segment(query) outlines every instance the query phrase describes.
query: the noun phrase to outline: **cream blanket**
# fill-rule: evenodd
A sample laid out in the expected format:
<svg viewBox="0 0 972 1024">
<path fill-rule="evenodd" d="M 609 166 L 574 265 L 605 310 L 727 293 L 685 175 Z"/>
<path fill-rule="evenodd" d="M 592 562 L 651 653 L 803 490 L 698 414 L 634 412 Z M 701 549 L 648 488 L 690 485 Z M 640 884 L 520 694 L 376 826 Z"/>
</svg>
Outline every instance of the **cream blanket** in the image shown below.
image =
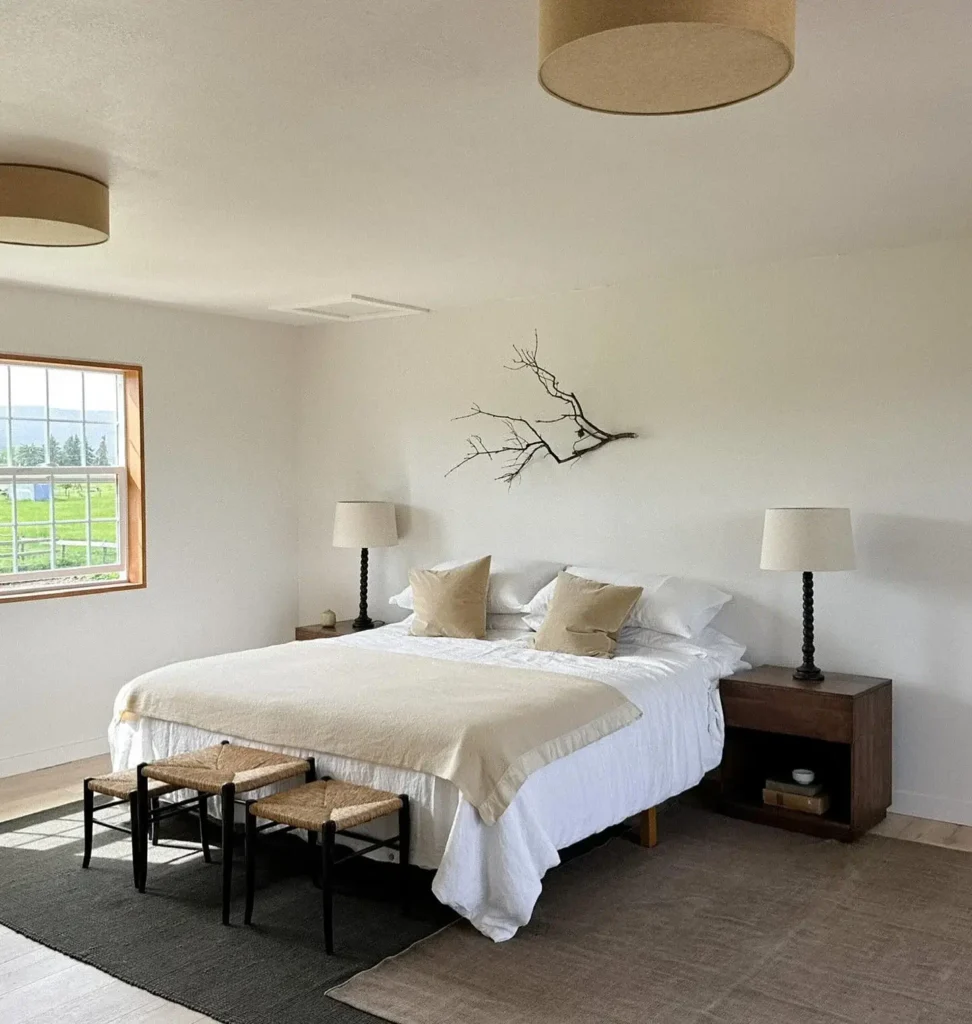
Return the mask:
<svg viewBox="0 0 972 1024">
<path fill-rule="evenodd" d="M 375 651 L 334 642 L 297 643 L 171 665 L 140 677 L 120 690 L 115 707 L 116 718 L 140 716 L 188 725 L 254 742 L 327 753 L 430 774 L 451 781 L 487 824 L 496 823 L 532 772 L 640 719 L 641 711 L 610 684 L 566 674 Z"/>
</svg>

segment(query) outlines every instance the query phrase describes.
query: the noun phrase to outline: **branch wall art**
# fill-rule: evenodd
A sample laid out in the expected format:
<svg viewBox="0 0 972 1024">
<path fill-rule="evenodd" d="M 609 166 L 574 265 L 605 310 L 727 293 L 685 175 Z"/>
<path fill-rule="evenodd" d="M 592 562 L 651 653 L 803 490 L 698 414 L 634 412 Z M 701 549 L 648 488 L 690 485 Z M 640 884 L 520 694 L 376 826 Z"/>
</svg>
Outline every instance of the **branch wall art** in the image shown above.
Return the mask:
<svg viewBox="0 0 972 1024">
<path fill-rule="evenodd" d="M 497 420 L 505 426 L 506 434 L 501 443 L 490 445 L 477 433 L 467 438 L 469 450 L 465 457 L 448 471 L 447 476 L 473 460 L 484 457 L 491 461 L 502 459 L 503 472 L 496 478 L 510 486 L 520 478 L 526 468 L 537 458 L 551 458 L 559 465 L 569 464 L 616 441 L 637 438 L 634 432 L 610 432 L 596 425 L 586 414 L 576 393 L 565 390 L 553 372 L 539 364 L 537 357 L 539 342 L 536 332 L 533 348 L 514 347 L 515 359 L 507 368 L 513 371 L 528 370 L 534 374 L 548 396 L 566 406 L 566 411 L 554 417 L 532 419 L 493 412 L 474 405 L 469 413 L 455 419 L 462 420 L 480 417 Z M 572 422 L 575 439 L 569 448 L 560 450 L 541 433 L 539 427 Z"/>
</svg>

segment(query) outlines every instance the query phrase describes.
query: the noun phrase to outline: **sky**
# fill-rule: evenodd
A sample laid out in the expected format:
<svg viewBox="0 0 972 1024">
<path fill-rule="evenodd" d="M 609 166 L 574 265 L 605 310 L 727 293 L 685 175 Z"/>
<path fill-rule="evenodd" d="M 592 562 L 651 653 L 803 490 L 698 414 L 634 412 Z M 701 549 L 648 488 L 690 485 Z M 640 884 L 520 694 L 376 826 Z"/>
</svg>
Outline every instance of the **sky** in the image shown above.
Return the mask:
<svg viewBox="0 0 972 1024">
<path fill-rule="evenodd" d="M 50 409 L 75 412 L 67 419 L 81 419 L 82 389 L 88 418 L 103 421 L 115 420 L 118 388 L 118 376 L 114 374 L 70 369 L 48 369 L 44 367 L 0 364 L 0 416 L 8 416 L 8 396 L 12 407 L 46 407 L 48 388 Z"/>
</svg>

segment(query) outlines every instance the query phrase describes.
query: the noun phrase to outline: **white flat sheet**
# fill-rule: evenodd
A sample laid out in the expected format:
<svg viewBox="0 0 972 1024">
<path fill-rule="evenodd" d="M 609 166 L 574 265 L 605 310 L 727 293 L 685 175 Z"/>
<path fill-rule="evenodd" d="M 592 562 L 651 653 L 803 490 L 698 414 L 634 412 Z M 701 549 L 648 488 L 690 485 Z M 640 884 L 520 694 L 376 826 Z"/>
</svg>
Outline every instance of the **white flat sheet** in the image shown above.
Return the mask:
<svg viewBox="0 0 972 1024">
<path fill-rule="evenodd" d="M 696 643 L 639 631 L 639 646 L 622 642 L 614 660 L 593 659 L 533 650 L 529 631 L 493 631 L 485 641 L 411 637 L 403 623 L 348 637 L 307 643 L 350 643 L 374 649 L 583 675 L 613 685 L 645 713 L 639 721 L 534 773 L 496 824 L 487 827 L 450 782 L 427 775 L 331 756 L 327 752 L 274 747 L 288 753 L 316 757 L 319 773 L 410 795 L 413 811 L 412 861 L 419 866 L 437 869 L 432 889 L 439 900 L 453 907 L 486 936 L 498 941 L 508 939 L 530 919 L 546 871 L 559 863 L 559 850 L 696 785 L 721 759 L 724 729 L 716 682 L 739 665 L 740 648 L 711 629 Z M 114 767 L 118 769 L 231 738 L 160 720 L 142 719 L 136 722 L 113 721 L 109 731 Z"/>
</svg>

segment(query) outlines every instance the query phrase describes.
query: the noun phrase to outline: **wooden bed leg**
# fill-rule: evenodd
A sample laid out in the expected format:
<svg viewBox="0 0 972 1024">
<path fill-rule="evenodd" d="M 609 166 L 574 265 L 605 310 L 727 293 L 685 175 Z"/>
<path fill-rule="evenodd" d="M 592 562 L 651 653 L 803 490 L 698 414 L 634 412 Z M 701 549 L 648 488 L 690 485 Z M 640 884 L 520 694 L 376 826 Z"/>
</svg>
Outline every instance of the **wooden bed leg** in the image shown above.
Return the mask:
<svg viewBox="0 0 972 1024">
<path fill-rule="evenodd" d="M 653 807 L 641 812 L 640 818 L 640 845 L 646 848 L 654 848 L 658 842 L 657 813 L 657 807 Z"/>
</svg>

